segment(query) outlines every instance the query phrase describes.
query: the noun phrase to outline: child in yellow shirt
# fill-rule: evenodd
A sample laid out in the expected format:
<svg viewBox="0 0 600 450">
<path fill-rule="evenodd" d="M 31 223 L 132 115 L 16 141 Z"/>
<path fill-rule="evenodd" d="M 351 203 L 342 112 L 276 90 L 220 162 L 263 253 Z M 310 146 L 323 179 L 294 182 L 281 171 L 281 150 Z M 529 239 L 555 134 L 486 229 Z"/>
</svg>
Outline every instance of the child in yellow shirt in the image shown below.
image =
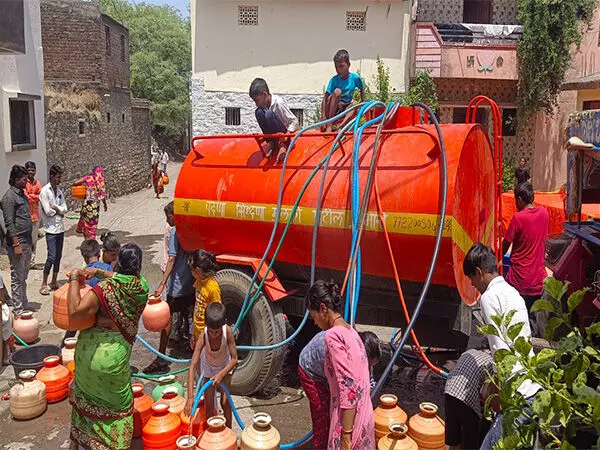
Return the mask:
<svg viewBox="0 0 600 450">
<path fill-rule="evenodd" d="M 205 313 L 207 306 L 211 303 L 216 302 L 221 303 L 221 290 L 214 276 L 218 268 L 216 258 L 214 254 L 203 250 L 196 250 L 190 254 L 188 262 L 192 274 L 196 280 L 196 300 L 194 310 L 194 320 L 192 335 L 190 342 L 191 349 L 195 349 L 195 344 L 199 336 L 202 336 L 205 330 Z"/>
</svg>

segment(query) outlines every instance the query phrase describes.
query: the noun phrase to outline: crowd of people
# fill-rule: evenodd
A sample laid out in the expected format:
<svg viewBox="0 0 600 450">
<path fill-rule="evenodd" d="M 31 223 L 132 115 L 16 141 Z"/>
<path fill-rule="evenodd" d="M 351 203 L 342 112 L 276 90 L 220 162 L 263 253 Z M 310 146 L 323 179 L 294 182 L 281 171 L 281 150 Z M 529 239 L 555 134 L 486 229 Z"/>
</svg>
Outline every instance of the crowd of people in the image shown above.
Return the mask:
<svg viewBox="0 0 600 450">
<path fill-rule="evenodd" d="M 107 210 L 107 191 L 104 170 L 99 165 L 73 184 L 86 187 L 77 229 L 84 239 L 79 248 L 86 267 L 72 269 L 68 275 L 68 313 L 72 318 L 94 320 L 95 326 L 79 332 L 75 362 L 77 369 L 71 393 L 73 448 L 125 449 L 131 446 L 133 426 L 130 360 L 140 318 L 151 290 L 141 272 L 143 251 L 133 243 L 122 245 L 113 233 L 105 233 L 96 241 L 101 205 Z M 301 351 L 297 373 L 310 404 L 315 448 L 352 450 L 375 449 L 373 410 L 370 396 L 373 385 L 372 368 L 382 356 L 378 337 L 371 332 L 358 332 L 343 319 L 343 299 L 334 281 L 319 280 L 309 287 L 304 301 L 313 321 L 321 330 Z M 151 295 L 160 299 L 164 293 L 172 315 L 160 337 L 159 352 L 166 353 L 169 344 L 193 351 L 189 370 L 187 412 L 192 408 L 196 377 L 215 383 L 205 394 L 209 416 L 215 412 L 215 390 L 221 384 L 230 387 L 232 373 L 238 361 L 234 333 L 226 321 L 226 311 L 215 275 L 218 267 L 215 255 L 204 250 L 184 251 L 175 228 L 173 201 L 164 206 L 165 217 L 163 278 Z M 66 200 L 60 187 L 64 170 L 55 164 L 49 169 L 49 181 L 43 188 L 36 178 L 36 165 L 32 162 L 11 167 L 9 188 L 1 200 L 0 242 L 5 243 L 11 266 L 11 292 L 9 296 L 0 276 L 0 298 L 4 323 L 35 307 L 28 302 L 27 291 L 28 272 L 34 266 L 39 229 L 43 226 L 47 248 L 40 294 L 47 295 L 56 288 L 64 245 Z M 511 248 L 511 267 L 505 278 L 499 275 L 494 250 L 476 242 L 464 258 L 463 272 L 482 296 L 479 301 L 481 322 L 496 326 L 491 316 L 515 310 L 511 323 L 524 322 L 519 335 L 527 339 L 540 327 L 531 311 L 532 303 L 541 297 L 544 277 L 544 245 L 550 223 L 547 210 L 534 205 L 534 191 L 522 159 L 514 194 L 518 211 L 507 230 L 502 245 L 503 254 Z M 496 404 L 497 416 L 491 427 L 482 416 L 486 397 L 493 394 L 494 353 L 509 345 L 494 335 L 488 335 L 486 348 L 470 349 L 462 354 L 447 380 L 445 390 L 446 444 L 453 449 L 492 448 L 502 436 L 502 413 Z M 280 97 L 271 94 L 265 79 L 257 78 L 252 82 L 249 93 L 256 105 L 256 120 L 265 134 L 291 133 L 298 130 L 298 120 Z M 348 52 L 340 49 L 333 58 L 337 75 L 330 80 L 322 102 L 322 119 L 329 119 L 347 110 L 357 89 L 364 101 L 364 86 L 359 76 L 351 72 Z M 163 177 L 167 173 L 168 153 L 155 153 L 152 162 L 152 182 L 157 199 L 164 192 Z M 265 154 L 284 158 L 289 140 L 274 138 L 266 140 Z M 540 386 L 525 378 L 518 389 L 531 407 Z M 170 364 L 158 356 L 143 372 L 164 374 Z M 233 413 L 225 395 L 220 400 L 229 427 Z M 82 297 L 80 286 L 84 279 L 93 288 Z M 3 345 L 7 347 L 10 334 L 3 325 Z M 528 411 L 524 409 L 521 423 L 528 420 Z M 522 368 L 517 364 L 512 371 L 517 376 Z M 341 123 L 351 119 L 352 113 L 348 113 Z M 328 124 L 324 131 L 332 131 L 333 124 Z M 76 332 L 66 332 L 65 337 L 74 336 Z"/>
</svg>

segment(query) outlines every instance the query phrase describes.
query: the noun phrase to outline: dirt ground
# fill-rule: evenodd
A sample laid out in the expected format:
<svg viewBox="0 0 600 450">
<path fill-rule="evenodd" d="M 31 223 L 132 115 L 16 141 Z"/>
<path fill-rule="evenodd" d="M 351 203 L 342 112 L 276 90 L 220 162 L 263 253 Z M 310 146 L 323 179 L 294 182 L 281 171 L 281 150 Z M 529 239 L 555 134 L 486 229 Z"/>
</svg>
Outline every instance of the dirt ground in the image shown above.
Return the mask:
<svg viewBox="0 0 600 450">
<path fill-rule="evenodd" d="M 148 189 L 110 201 L 108 212 L 101 212 L 99 229 L 104 230 L 109 229 L 118 235 L 122 243 L 135 241 L 144 251 L 143 272 L 153 290 L 159 283 L 161 278 L 160 264 L 163 258 L 162 245 L 164 222 L 163 206 L 172 199 L 179 166 L 171 163 L 169 173 L 172 181 L 159 201 L 155 199 L 152 190 Z M 284 367 L 280 373 L 263 391 L 251 397 L 234 397 L 234 402 L 244 423 L 249 423 L 254 412 L 264 411 L 272 415 L 274 424 L 280 431 L 283 443 L 294 441 L 305 435 L 310 429 L 309 407 L 298 382 L 296 369 L 298 354 L 305 342 L 301 340 L 290 344 Z M 16 421 L 10 417 L 8 401 L 0 401 L 0 449 L 11 450 L 39 450 L 68 448 L 69 438 L 70 406 L 66 400 L 49 406 L 47 412 L 40 417 L 30 421 Z M 439 377 L 421 366 L 413 366 L 408 359 L 394 369 L 381 392 L 394 393 L 400 398 L 400 406 L 410 415 L 418 412 L 418 403 L 425 401 L 432 401 L 440 406 L 440 414 L 443 418 L 443 380 Z M 43 297 L 38 292 L 41 281 L 42 271 L 33 269 L 30 273 L 28 291 L 30 301 L 42 308 L 35 314 L 40 323 L 40 342 L 58 344 L 63 333 L 55 327 L 52 321 L 51 297 Z M 83 263 L 78 248 L 82 238 L 75 233 L 76 219 L 66 219 L 67 229 L 62 269 L 65 274 L 69 268 L 80 267 Z M 135 342 L 131 365 L 140 370 L 152 361 L 153 355 L 140 344 Z M 12 367 L 0 369 L 0 395 L 4 395 L 16 381 Z M 38 244 L 37 264 L 41 264 L 46 258 L 45 240 L 41 238 Z M 149 332 L 140 328 L 140 334 L 154 346 L 158 347 L 158 334 Z M 389 341 L 391 328 L 367 327 L 377 333 L 383 341 Z M 451 353 L 435 355 L 440 364 L 451 364 L 457 356 Z M 6 258 L 0 257 L 0 271 L 5 281 L 10 280 Z M 375 371 L 377 377 L 390 355 L 386 345 L 386 356 Z M 146 381 L 146 392 L 150 393 L 155 384 Z M 132 449 L 142 449 L 140 440 L 133 443 Z M 185 383 L 185 374 L 178 377 L 180 382 Z M 233 429 L 239 434 L 239 429 L 236 424 Z M 172 369 L 183 367 L 173 364 Z"/>
</svg>

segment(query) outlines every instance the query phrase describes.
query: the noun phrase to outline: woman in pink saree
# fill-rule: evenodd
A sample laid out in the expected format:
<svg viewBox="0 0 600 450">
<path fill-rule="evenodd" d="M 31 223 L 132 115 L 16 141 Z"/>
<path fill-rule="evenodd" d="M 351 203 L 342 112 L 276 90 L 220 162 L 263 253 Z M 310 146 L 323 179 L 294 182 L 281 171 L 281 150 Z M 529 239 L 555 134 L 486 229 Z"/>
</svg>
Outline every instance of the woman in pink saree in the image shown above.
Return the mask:
<svg viewBox="0 0 600 450">
<path fill-rule="evenodd" d="M 106 196 L 107 198 L 105 176 L 103 168 L 97 165 L 89 176 L 88 174 L 73 184 L 86 186 L 86 198 L 83 203 L 80 215 L 80 219 L 76 231 L 84 236 L 84 239 L 96 239 L 97 228 L 99 220 L 100 208 L 100 202 L 103 202 L 104 211 L 107 210 Z"/>
<path fill-rule="evenodd" d="M 375 442 L 373 411 L 370 395 L 370 375 L 368 358 L 362 340 L 356 331 L 344 319 L 342 315 L 343 301 L 336 283 L 319 280 L 312 285 L 306 296 L 306 305 L 313 320 L 318 327 L 325 331 L 325 370 L 330 392 L 330 422 L 328 444 L 328 450 L 375 450 Z"/>
</svg>

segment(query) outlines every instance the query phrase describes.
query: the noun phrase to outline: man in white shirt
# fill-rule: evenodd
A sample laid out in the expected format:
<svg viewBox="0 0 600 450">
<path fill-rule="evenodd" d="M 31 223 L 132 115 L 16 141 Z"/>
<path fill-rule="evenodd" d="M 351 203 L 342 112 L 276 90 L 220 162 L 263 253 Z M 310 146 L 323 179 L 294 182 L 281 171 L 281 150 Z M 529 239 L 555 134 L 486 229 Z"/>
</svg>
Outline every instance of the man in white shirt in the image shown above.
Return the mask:
<svg viewBox="0 0 600 450">
<path fill-rule="evenodd" d="M 518 323 L 524 323 L 523 327 L 515 340 L 521 337 L 530 340 L 531 334 L 528 312 L 524 300 L 516 290 L 505 281 L 503 277 L 498 274 L 495 254 L 491 248 L 481 243 L 475 243 L 468 252 L 463 263 L 464 274 L 469 277 L 472 285 L 482 294 L 479 303 L 484 322 L 495 327 L 502 334 L 491 318 L 495 315 L 505 315 L 512 311 L 516 311 L 508 327 Z M 502 436 L 502 414 L 500 414 L 485 439 L 481 448 L 491 450 Z M 522 382 L 518 390 L 528 404 L 532 406 L 535 395 L 542 387 L 527 379 Z M 507 343 L 500 337 L 493 335 L 487 335 L 489 346 L 493 356 L 498 349 L 509 349 L 513 342 Z M 519 373 L 524 369 L 518 362 L 513 368 L 513 376 Z M 522 424 L 527 420 L 523 417 L 516 421 Z M 533 350 L 530 356 L 534 356 Z"/>
<path fill-rule="evenodd" d="M 40 291 L 41 295 L 49 295 L 51 289 L 57 289 L 57 278 L 60 266 L 62 256 L 64 241 L 64 227 L 63 218 L 68 209 L 66 203 L 64 195 L 59 186 L 62 179 L 63 171 L 59 166 L 54 165 L 50 168 L 49 175 L 49 183 L 42 188 L 40 195 L 41 215 L 42 221 L 46 234 L 46 238 L 48 253 L 44 268 L 42 285 Z M 51 285 L 48 287 L 48 277 L 53 267 L 53 273 Z"/>
<path fill-rule="evenodd" d="M 165 151 L 164 150 L 162 156 L 161 160 L 162 166 L 162 170 L 164 174 L 167 174 L 167 165 L 169 160 L 169 156 L 167 152 Z"/>
<path fill-rule="evenodd" d="M 270 93 L 268 86 L 265 80 L 261 78 L 255 78 L 251 84 L 249 94 L 254 101 L 257 107 L 255 114 L 258 123 L 264 135 L 265 134 L 293 133 L 298 130 L 299 123 L 298 119 L 290 110 L 281 97 Z M 269 139 L 265 156 L 269 157 L 277 147 L 279 151 L 276 159 L 283 161 L 289 140 Z"/>
</svg>

